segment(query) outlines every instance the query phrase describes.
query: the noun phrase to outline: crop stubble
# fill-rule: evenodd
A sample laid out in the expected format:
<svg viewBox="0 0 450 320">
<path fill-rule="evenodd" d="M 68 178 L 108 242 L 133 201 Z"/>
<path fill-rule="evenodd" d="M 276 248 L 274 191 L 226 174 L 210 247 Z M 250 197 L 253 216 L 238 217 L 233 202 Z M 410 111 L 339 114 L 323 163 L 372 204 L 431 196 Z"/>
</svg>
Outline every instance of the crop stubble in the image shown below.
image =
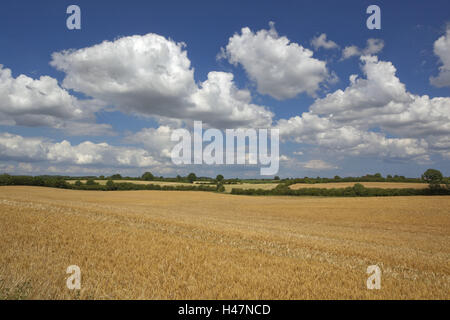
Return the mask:
<svg viewBox="0 0 450 320">
<path fill-rule="evenodd" d="M 89 299 L 129 298 L 134 299 L 320 299 L 385 298 L 450 299 L 450 196 L 361 198 L 266 197 L 239 196 L 206 192 L 174 191 L 80 191 L 34 187 L 0 187 L 0 298 Z M 66 289 L 66 267 L 73 264 L 78 265 L 82 273 L 82 287 L 79 293 Z M 367 290 L 366 285 L 366 267 L 377 263 L 383 272 L 381 290 Z"/>
</svg>

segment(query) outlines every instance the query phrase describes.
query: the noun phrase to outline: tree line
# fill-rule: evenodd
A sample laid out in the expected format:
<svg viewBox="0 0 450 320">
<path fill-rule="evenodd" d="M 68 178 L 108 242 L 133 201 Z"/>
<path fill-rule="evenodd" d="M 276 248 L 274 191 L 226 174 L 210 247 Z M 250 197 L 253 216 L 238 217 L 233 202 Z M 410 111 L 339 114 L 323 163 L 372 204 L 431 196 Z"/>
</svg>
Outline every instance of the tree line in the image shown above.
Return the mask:
<svg viewBox="0 0 450 320">
<path fill-rule="evenodd" d="M 231 194 L 249 195 L 279 195 L 302 196 L 346 197 L 366 197 L 389 196 L 437 195 L 450 195 L 450 183 L 449 179 L 444 177 L 440 171 L 435 169 L 428 169 L 422 175 L 420 179 L 405 178 L 401 177 L 402 181 L 389 181 L 391 177 L 383 178 L 380 174 L 368 175 L 358 178 L 342 179 L 337 176 L 332 180 L 325 178 L 318 178 L 314 180 L 306 180 L 309 178 L 297 179 L 289 179 L 285 180 L 273 189 L 266 190 L 264 189 L 252 189 L 232 188 Z M 421 189 L 407 188 L 367 188 L 360 183 L 356 183 L 353 187 L 339 188 L 304 188 L 293 190 L 289 186 L 295 183 L 309 183 L 313 185 L 316 183 L 336 182 L 337 179 L 341 182 L 348 182 L 352 179 L 362 182 L 417 182 L 428 183 L 429 187 Z"/>
<path fill-rule="evenodd" d="M 175 185 L 143 184 L 137 184 L 129 182 L 115 182 L 111 179 L 107 180 L 106 184 L 100 184 L 91 178 L 87 179 L 86 183 L 83 183 L 79 180 L 72 184 L 67 182 L 63 177 L 39 176 L 16 176 L 5 174 L 0 175 L 0 186 L 13 185 L 39 186 L 79 190 L 91 190 L 108 191 L 143 190 L 155 190 L 178 191 L 218 191 L 218 185 L 201 185 L 203 184 L 195 185 Z"/>
<path fill-rule="evenodd" d="M 439 170 L 429 169 L 419 178 L 406 178 L 402 176 L 388 176 L 384 178 L 379 174 L 342 178 L 336 176 L 332 179 L 328 178 L 312 178 L 280 179 L 276 176 L 274 180 L 279 183 L 275 188 L 269 190 L 233 188 L 231 194 L 252 195 L 333 196 L 331 197 L 386 196 L 433 195 L 450 195 L 450 179 L 443 176 Z M 226 179 L 220 173 L 215 179 L 206 177 L 197 177 L 194 172 L 184 177 L 179 176 L 172 178 L 156 177 L 149 172 L 145 172 L 140 178 L 134 178 L 130 180 L 178 182 L 188 182 L 192 185 L 179 185 L 137 184 L 130 182 L 116 182 L 121 180 L 130 179 L 130 177 L 123 178 L 119 173 L 106 178 L 102 176 L 98 177 L 84 177 L 87 183 L 82 183 L 79 178 L 74 184 L 68 184 L 66 180 L 75 178 L 64 176 L 38 176 L 12 175 L 6 174 L 0 175 L 0 185 L 19 185 L 40 186 L 81 190 L 98 190 L 102 191 L 125 190 L 155 190 L 204 191 L 225 192 L 224 184 L 237 184 L 248 180 Z M 296 183 L 308 183 L 312 185 L 316 183 L 326 183 L 328 182 L 417 182 L 428 183 L 429 188 L 420 189 L 406 188 L 366 188 L 361 183 L 356 183 L 353 187 L 328 189 L 311 187 L 294 190 L 288 187 Z M 250 179 L 248 183 L 258 183 L 272 181 L 269 179 Z M 106 184 L 100 184 L 94 180 L 107 180 Z M 206 182 L 199 184 L 194 184 L 195 181 Z"/>
<path fill-rule="evenodd" d="M 305 196 L 339 197 L 369 197 L 392 196 L 402 196 L 425 195 L 450 195 L 450 189 L 446 188 L 438 188 L 434 189 L 428 188 L 421 189 L 407 188 L 367 188 L 357 182 L 353 187 L 339 188 L 301 188 L 296 190 L 289 188 L 289 186 L 285 184 L 279 184 L 276 188 L 267 190 L 263 189 L 252 189 L 232 188 L 231 194 L 242 195 L 270 195 Z"/>
<path fill-rule="evenodd" d="M 379 172 L 374 174 L 367 174 L 363 176 L 359 177 L 346 177 L 334 176 L 334 178 L 327 178 L 319 177 L 313 178 L 309 177 L 288 179 L 282 180 L 285 184 L 290 185 L 298 183 L 314 184 L 319 183 L 342 182 L 391 182 L 414 183 L 425 183 L 427 182 L 420 178 L 408 178 L 404 176 L 394 175 L 388 175 L 384 178 Z"/>
</svg>

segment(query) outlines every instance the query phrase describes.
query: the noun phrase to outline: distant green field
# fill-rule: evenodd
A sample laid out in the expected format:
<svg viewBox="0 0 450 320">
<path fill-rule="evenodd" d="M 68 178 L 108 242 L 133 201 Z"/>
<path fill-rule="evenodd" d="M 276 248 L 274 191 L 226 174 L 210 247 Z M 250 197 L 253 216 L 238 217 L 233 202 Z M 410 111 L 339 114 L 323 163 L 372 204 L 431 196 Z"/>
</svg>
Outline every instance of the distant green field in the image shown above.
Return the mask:
<svg viewBox="0 0 450 320">
<path fill-rule="evenodd" d="M 269 190 L 274 188 L 279 184 L 277 183 L 243 183 L 241 184 L 225 184 L 224 186 L 225 188 L 225 192 L 230 193 L 233 188 L 242 189 L 258 189 Z"/>
<path fill-rule="evenodd" d="M 258 183 L 248 182 L 237 184 L 226 184 L 224 185 L 226 193 L 230 193 L 233 188 L 246 189 L 262 189 L 267 190 L 275 188 L 279 183 L 269 183 L 263 180 L 260 180 L 264 183 Z M 155 181 L 133 180 L 113 180 L 114 183 L 122 183 L 145 184 L 151 184 L 165 186 L 187 185 L 188 186 L 193 184 L 182 182 L 175 182 Z M 102 185 L 106 184 L 107 180 L 93 180 Z M 201 184 L 205 184 L 205 181 L 196 181 L 193 183 L 197 185 Z M 74 184 L 76 180 L 66 180 L 69 184 Z M 83 183 L 86 183 L 87 180 L 79 180 Z"/>
<path fill-rule="evenodd" d="M 164 186 L 169 185 L 175 186 L 176 185 L 193 185 L 189 183 L 179 182 L 175 182 L 155 181 L 133 180 L 113 180 L 114 183 L 123 183 L 144 184 L 151 184 Z M 106 185 L 107 180 L 93 180 L 96 182 L 102 185 Z M 67 180 L 66 179 L 67 183 L 73 184 L 78 180 Z M 87 180 L 79 180 L 83 183 L 86 183 Z"/>
</svg>

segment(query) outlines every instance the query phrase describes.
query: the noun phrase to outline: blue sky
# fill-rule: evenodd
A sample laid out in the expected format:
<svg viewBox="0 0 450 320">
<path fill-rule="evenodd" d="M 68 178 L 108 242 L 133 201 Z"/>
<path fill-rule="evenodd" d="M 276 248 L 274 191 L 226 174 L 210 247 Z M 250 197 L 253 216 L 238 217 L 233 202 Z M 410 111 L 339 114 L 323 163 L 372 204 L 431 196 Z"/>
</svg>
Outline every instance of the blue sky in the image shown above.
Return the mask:
<svg viewBox="0 0 450 320">
<path fill-rule="evenodd" d="M 80 50 L 108 41 L 113 42 L 122 37 L 141 36 L 153 33 L 175 43 L 183 42 L 196 87 L 208 79 L 208 72 L 215 71 L 232 75 L 235 88 L 248 91 L 251 97 L 250 103 L 273 113 L 270 126 L 279 128 L 282 134 L 280 176 L 312 176 L 357 175 L 374 172 L 418 176 L 428 167 L 435 167 L 450 175 L 450 133 L 449 129 L 450 109 L 450 84 L 446 83 L 447 67 L 445 60 L 450 55 L 447 25 L 450 21 L 450 2 L 444 1 L 317 1 L 20 1 L 2 1 L 0 8 L 0 64 L 12 72 L 0 95 L 18 95 L 31 96 L 11 85 L 21 74 L 34 80 L 46 75 L 57 80 L 57 87 L 81 102 L 92 99 L 101 104 L 85 117 L 58 116 L 50 121 L 38 119 L 41 114 L 55 116 L 49 110 L 57 110 L 46 101 L 31 101 L 29 109 L 1 99 L 0 114 L 4 119 L 0 124 L 0 171 L 19 173 L 107 174 L 116 171 L 135 176 L 147 170 L 169 176 L 194 171 L 200 174 L 213 174 L 219 171 L 228 176 L 242 176 L 257 177 L 259 171 L 250 166 L 197 166 L 175 167 L 163 154 L 167 141 L 160 139 L 162 131 L 148 131 L 149 128 L 188 126 L 192 118 L 184 118 L 182 109 L 163 119 L 152 111 L 159 108 L 151 95 L 143 95 L 144 112 L 136 112 L 141 107 L 129 108 L 131 92 L 119 107 L 114 104 L 118 93 L 92 91 L 80 85 L 63 83 L 68 76 L 84 78 L 73 70 L 81 67 L 80 62 L 69 61 L 69 70 L 51 63 L 53 53 L 69 49 Z M 318 89 L 307 93 L 299 86 L 297 95 L 280 97 L 274 89 L 263 90 L 261 86 L 274 80 L 252 72 L 273 53 L 251 52 L 255 48 L 246 44 L 261 30 L 270 31 L 269 21 L 274 21 L 275 39 L 286 38 L 290 43 L 311 51 L 313 57 L 305 62 L 323 61 L 327 72 L 318 83 Z M 344 95 L 342 107 L 326 107 L 324 97 L 350 87 L 349 77 L 353 74 L 368 82 L 356 85 L 352 94 Z M 276 61 L 275 65 L 284 77 L 275 86 L 286 84 L 292 86 L 303 81 L 301 68 L 294 75 L 284 71 L 292 61 Z M 66 7 L 76 3 L 81 9 L 81 30 L 67 30 L 66 25 Z M 381 30 L 366 29 L 366 9 L 371 3 L 381 7 Z M 116 157 L 119 150 L 139 153 L 131 161 L 107 162 L 102 157 Z M 315 127 L 314 121 L 330 120 L 330 114 L 335 117 L 326 124 L 338 142 L 333 142 Z M 316 47 L 310 41 L 326 33 L 326 40 L 335 43 L 334 48 Z M 244 55 L 227 47 L 234 34 L 239 37 Z M 344 48 L 352 46 L 359 50 L 356 55 L 343 59 Z M 367 39 L 376 39 L 382 48 L 367 51 Z M 297 116 L 302 117 L 302 123 L 292 127 L 283 121 Z M 212 126 L 220 122 L 221 110 L 209 117 Z M 95 133 L 91 124 L 105 124 L 110 129 Z M 368 79 L 363 67 L 375 67 L 374 79 Z M 390 93 L 389 80 L 399 79 L 398 89 Z M 76 133 L 66 128 L 82 123 L 88 124 Z M 300 66 L 302 58 L 293 51 L 292 64 Z M 244 39 L 241 29 L 248 26 L 253 36 Z M 70 143 L 70 148 L 54 148 L 64 140 Z M 386 76 L 385 87 L 377 82 L 377 75 Z M 105 143 L 114 150 L 98 150 L 99 143 Z M 384 73 L 389 63 L 395 68 L 394 74 Z M 309 120 L 301 115 L 312 111 L 315 117 Z M 224 58 L 216 59 L 222 48 L 227 52 Z M 361 56 L 376 57 L 377 61 L 361 60 Z M 430 82 L 430 77 L 438 77 L 442 71 L 441 81 Z M 30 151 L 15 152 L 13 145 Z M 344 119 L 348 114 L 355 114 L 360 118 Z M 27 112 L 32 112 L 34 121 L 27 120 Z M 97 72 L 106 72 L 102 68 L 114 67 L 102 65 Z M 249 118 L 247 128 L 256 123 Z M 131 62 L 137 69 L 146 67 Z M 91 65 L 90 80 L 95 75 Z M 336 95 L 329 99 L 334 106 Z M 95 145 L 85 147 L 86 140 Z M 426 94 L 432 102 L 423 101 Z M 415 95 L 408 103 L 408 95 Z M 336 143 L 347 139 L 349 143 Z M 435 118 L 427 119 L 431 113 Z M 67 152 L 61 155 L 54 152 Z"/>
</svg>

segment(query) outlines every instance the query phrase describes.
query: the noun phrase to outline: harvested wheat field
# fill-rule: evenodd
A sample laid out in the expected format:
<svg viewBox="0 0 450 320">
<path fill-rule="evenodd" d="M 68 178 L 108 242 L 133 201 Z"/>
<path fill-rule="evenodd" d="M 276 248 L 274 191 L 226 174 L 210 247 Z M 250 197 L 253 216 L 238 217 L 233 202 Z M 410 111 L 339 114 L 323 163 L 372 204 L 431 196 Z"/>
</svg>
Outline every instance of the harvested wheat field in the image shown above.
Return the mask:
<svg viewBox="0 0 450 320">
<path fill-rule="evenodd" d="M 419 189 L 423 189 L 428 188 L 428 184 L 422 183 L 411 183 L 389 182 L 335 182 L 331 183 L 319 183 L 315 184 L 299 183 L 291 185 L 290 188 L 294 190 L 304 188 L 323 188 L 327 189 L 353 187 L 357 183 L 361 184 L 367 188 L 373 188 L 394 189 L 398 188 L 401 189 L 408 188 Z"/>
<path fill-rule="evenodd" d="M 0 188 L 0 296 L 4 298 L 81 299 L 139 298 L 156 299 L 327 299 L 450 299 L 450 197 L 438 196 L 431 197 L 335 198 L 279 197 L 255 197 L 203 192 L 169 191 L 124 191 L 106 192 L 11 186 Z M 81 269 L 81 291 L 71 291 L 66 288 L 66 267 L 77 264 Z M 376 263 L 382 270 L 381 290 L 368 290 L 366 268 Z"/>
</svg>

